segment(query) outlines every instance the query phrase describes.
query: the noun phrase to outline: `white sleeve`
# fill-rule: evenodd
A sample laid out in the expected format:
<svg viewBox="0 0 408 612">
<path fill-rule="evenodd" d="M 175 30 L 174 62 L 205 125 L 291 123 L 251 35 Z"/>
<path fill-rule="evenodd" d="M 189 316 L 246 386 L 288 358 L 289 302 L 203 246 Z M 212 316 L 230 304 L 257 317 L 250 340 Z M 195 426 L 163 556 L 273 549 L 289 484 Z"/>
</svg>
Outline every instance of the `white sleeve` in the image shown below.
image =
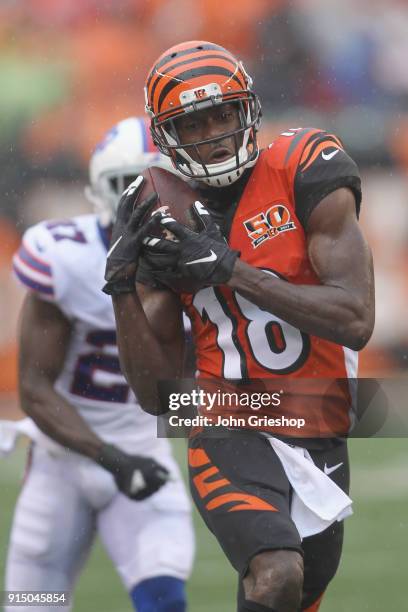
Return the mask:
<svg viewBox="0 0 408 612">
<path fill-rule="evenodd" d="M 13 261 L 13 270 L 16 277 L 21 284 L 26 288 L 35 293 L 40 297 L 53 302 L 58 301 L 60 292 L 56 282 L 53 260 L 53 241 L 44 223 L 40 223 L 28 229 L 24 235 L 19 249 L 14 256 Z"/>
</svg>

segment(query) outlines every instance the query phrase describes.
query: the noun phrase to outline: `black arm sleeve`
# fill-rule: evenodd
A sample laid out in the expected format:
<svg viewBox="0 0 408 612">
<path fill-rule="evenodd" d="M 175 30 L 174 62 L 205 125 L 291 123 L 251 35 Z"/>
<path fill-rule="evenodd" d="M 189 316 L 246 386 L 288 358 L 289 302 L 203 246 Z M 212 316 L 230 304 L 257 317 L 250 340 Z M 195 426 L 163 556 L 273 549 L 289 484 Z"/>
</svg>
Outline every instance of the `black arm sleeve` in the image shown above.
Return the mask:
<svg viewBox="0 0 408 612">
<path fill-rule="evenodd" d="M 314 137 L 312 145 L 307 155 L 298 166 L 294 181 L 294 192 L 297 217 L 305 228 L 310 215 L 314 208 L 325 196 L 341 187 L 349 187 L 355 195 L 357 216 L 359 215 L 361 202 L 361 182 L 359 172 L 356 164 L 352 159 L 338 144 L 338 139 L 322 131 L 318 137 Z M 306 143 L 305 148 L 310 144 Z"/>
</svg>

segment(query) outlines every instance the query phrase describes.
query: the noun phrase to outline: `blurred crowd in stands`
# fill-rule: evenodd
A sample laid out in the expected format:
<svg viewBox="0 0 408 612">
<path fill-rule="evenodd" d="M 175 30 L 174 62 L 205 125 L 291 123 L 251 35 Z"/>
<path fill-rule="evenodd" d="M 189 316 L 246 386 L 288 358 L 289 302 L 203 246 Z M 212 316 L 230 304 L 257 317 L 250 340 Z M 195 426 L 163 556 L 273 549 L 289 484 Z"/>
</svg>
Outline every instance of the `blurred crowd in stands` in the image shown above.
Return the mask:
<svg viewBox="0 0 408 612">
<path fill-rule="evenodd" d="M 83 0 L 2 0 L 0 4 L 0 246 L 0 311 L 2 326 L 0 333 L 0 391 L 15 388 L 15 336 L 16 304 L 22 297 L 9 278 L 10 256 L 26 226 L 44 217 L 65 217 L 88 209 L 82 193 L 87 177 L 87 159 L 106 129 L 120 119 L 144 112 L 143 88 L 145 76 L 153 60 L 168 46 L 188 39 L 209 40 L 227 47 L 239 56 L 254 79 L 256 91 L 260 94 L 264 112 L 262 143 L 267 143 L 284 128 L 311 125 L 336 131 L 361 168 L 364 180 L 364 198 L 362 220 L 375 252 L 378 315 L 375 336 L 363 358 L 365 375 L 403 372 L 408 365 L 408 318 L 405 313 L 408 296 L 408 2 L 402 0 Z"/>
</svg>

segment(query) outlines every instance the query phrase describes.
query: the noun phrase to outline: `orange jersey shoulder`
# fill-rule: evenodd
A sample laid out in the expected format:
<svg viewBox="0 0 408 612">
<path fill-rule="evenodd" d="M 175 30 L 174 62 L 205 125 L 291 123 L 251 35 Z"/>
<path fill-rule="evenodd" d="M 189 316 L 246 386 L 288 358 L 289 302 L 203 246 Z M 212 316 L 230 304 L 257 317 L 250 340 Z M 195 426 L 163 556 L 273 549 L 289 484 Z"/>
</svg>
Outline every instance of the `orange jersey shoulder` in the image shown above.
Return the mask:
<svg viewBox="0 0 408 612">
<path fill-rule="evenodd" d="M 326 148 L 340 149 L 344 150 L 342 143 L 336 136 L 318 128 L 307 127 L 287 130 L 279 135 L 268 148 L 268 160 L 271 165 L 296 172 L 299 165 L 303 170 L 310 166 L 321 152 Z"/>
<path fill-rule="evenodd" d="M 283 197 L 292 209 L 291 214 L 296 215 L 302 227 L 306 226 L 309 217 L 315 206 L 329 193 L 341 187 L 349 187 L 355 195 L 357 214 L 359 210 L 361 201 L 361 184 L 358 169 L 355 163 L 345 150 L 343 145 L 338 137 L 318 128 L 297 128 L 281 133 L 268 148 L 262 151 L 251 178 L 254 201 L 279 199 Z M 246 195 L 250 195 L 251 187 L 247 186 Z M 253 189 L 256 181 L 258 189 Z"/>
</svg>

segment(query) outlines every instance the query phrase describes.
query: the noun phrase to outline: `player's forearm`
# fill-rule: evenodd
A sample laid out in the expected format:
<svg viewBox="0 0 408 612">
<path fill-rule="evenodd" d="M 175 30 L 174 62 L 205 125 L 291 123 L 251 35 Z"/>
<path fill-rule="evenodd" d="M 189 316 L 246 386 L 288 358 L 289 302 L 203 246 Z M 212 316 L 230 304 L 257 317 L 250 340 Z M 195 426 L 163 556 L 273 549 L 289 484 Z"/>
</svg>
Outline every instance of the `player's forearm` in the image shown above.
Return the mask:
<svg viewBox="0 0 408 612">
<path fill-rule="evenodd" d="M 63 446 L 94 460 L 99 456 L 103 442 L 90 428 L 74 407 L 69 404 L 63 397 L 54 390 L 52 384 L 48 381 L 31 381 L 27 380 L 19 386 L 22 406 L 25 413 L 32 418 L 41 431 Z"/>
<path fill-rule="evenodd" d="M 370 338 L 372 331 L 372 324 L 370 312 L 361 301 L 341 287 L 324 285 L 296 285 L 275 277 L 242 262 L 238 261 L 228 285 L 250 301 L 265 310 L 272 313 L 302 331 L 357 350 L 363 348 Z"/>
<path fill-rule="evenodd" d="M 176 378 L 180 375 L 178 361 L 170 350 L 166 350 L 166 346 L 159 342 L 150 325 L 137 294 L 128 293 L 113 297 L 113 302 L 115 314 L 117 331 L 117 340 L 122 371 L 128 383 L 136 395 L 143 409 L 151 414 L 158 414 L 159 410 L 158 381 Z"/>
</svg>

